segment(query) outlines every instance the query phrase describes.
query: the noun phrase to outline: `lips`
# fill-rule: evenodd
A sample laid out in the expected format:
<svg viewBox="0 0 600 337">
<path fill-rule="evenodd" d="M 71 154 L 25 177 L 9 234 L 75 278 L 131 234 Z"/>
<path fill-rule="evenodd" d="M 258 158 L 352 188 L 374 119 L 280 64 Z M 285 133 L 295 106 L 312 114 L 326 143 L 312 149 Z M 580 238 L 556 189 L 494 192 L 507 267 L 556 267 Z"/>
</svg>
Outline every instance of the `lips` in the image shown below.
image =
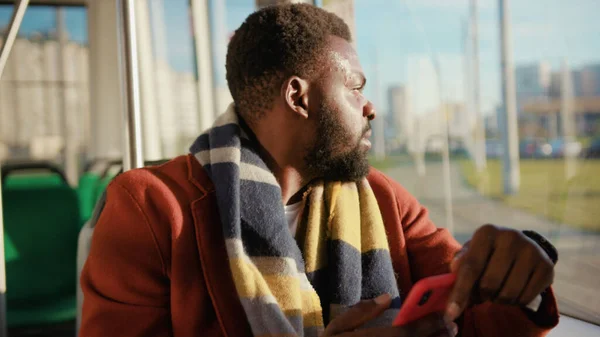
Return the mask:
<svg viewBox="0 0 600 337">
<path fill-rule="evenodd" d="M 361 144 L 363 144 L 367 149 L 367 150 L 371 148 L 372 146 L 371 141 L 368 139 L 372 136 L 372 132 L 370 129 L 364 133 L 362 138 L 361 139 Z"/>
</svg>

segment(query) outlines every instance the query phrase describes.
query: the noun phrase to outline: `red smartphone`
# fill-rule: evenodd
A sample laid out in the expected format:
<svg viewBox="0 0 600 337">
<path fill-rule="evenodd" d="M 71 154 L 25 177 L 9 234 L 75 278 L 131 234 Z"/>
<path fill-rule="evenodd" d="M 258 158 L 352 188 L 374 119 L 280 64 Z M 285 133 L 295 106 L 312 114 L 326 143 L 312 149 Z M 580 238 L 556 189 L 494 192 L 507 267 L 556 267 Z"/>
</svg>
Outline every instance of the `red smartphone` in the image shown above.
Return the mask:
<svg viewBox="0 0 600 337">
<path fill-rule="evenodd" d="M 456 277 L 454 274 L 444 274 L 420 279 L 413 287 L 406 298 L 396 318 L 393 323 L 394 326 L 402 326 L 424 317 L 433 313 L 445 311 L 448 303 L 450 293 L 452 290 Z"/>
</svg>

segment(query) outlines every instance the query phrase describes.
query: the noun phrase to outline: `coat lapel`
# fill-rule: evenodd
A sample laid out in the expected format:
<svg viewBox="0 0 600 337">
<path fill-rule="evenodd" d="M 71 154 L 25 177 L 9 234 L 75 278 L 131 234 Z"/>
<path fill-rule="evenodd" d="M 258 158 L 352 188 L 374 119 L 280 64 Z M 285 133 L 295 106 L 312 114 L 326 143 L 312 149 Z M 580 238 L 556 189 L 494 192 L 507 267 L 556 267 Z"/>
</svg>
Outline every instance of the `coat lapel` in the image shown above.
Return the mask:
<svg viewBox="0 0 600 337">
<path fill-rule="evenodd" d="M 205 192 L 204 196 L 192 202 L 192 212 L 196 233 L 199 256 L 207 289 L 213 305 L 218 321 L 225 336 L 252 336 L 246 315 L 237 294 L 230 269 L 219 215 L 214 190 L 212 183 L 200 165 L 193 156 L 188 156 L 189 173 L 188 178 L 194 185 Z"/>
</svg>

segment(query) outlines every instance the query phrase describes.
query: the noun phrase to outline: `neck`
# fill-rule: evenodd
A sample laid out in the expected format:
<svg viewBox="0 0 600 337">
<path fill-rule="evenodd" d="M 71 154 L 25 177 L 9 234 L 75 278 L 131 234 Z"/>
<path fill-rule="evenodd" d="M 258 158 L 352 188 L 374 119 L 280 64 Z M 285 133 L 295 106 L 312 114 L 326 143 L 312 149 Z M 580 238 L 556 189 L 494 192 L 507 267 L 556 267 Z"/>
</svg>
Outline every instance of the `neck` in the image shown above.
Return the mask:
<svg viewBox="0 0 600 337">
<path fill-rule="evenodd" d="M 300 202 L 308 184 L 313 179 L 305 173 L 302 151 L 293 151 L 293 145 L 297 142 L 283 140 L 281 134 L 273 133 L 273 128 L 263 128 L 252 125 L 247 125 L 252 131 L 259 145 L 260 153 L 261 157 L 274 175 L 281 188 L 282 194 L 282 200 L 284 205 Z"/>
<path fill-rule="evenodd" d="M 278 156 L 274 153 L 276 151 L 269 151 L 268 146 L 264 146 L 262 141 L 260 146 L 261 156 L 274 175 L 281 188 L 282 194 L 282 200 L 284 205 L 291 204 L 301 201 L 302 197 L 311 178 L 302 173 L 302 168 L 282 159 L 277 159 Z M 280 158 L 284 158 L 284 156 L 280 156 Z"/>
</svg>

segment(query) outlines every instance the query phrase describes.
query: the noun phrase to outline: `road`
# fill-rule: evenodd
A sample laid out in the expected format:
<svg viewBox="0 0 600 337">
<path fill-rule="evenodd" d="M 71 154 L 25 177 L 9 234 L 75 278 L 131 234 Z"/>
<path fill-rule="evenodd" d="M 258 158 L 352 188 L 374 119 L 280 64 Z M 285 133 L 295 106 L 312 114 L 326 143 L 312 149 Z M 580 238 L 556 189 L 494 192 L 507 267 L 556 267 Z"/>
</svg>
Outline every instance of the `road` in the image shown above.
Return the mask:
<svg viewBox="0 0 600 337">
<path fill-rule="evenodd" d="M 454 231 L 454 235 L 460 242 L 464 242 L 470 238 L 474 230 L 484 224 L 488 223 L 520 229 L 532 229 L 549 238 L 559 251 L 559 262 L 556 267 L 554 289 L 559 302 L 559 307 L 562 313 L 600 324 L 600 234 L 580 231 L 571 227 L 567 224 L 554 222 L 546 219 L 506 205 L 501 202 L 484 197 L 468 187 L 463 181 L 458 164 L 451 164 L 451 181 Z M 425 177 L 419 177 L 414 166 L 406 165 L 389 169 L 384 172 L 400 183 L 409 191 L 429 210 L 430 218 L 440 227 L 445 227 L 446 215 L 444 199 L 442 163 L 427 163 Z"/>
</svg>

